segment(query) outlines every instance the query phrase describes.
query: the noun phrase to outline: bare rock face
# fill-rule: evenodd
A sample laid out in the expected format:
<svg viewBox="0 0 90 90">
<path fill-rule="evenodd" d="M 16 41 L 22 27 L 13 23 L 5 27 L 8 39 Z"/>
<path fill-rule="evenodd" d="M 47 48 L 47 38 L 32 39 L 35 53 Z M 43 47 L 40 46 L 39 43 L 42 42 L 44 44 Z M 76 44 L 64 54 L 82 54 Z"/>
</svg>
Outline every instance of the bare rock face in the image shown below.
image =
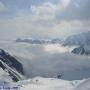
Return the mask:
<svg viewBox="0 0 90 90">
<path fill-rule="evenodd" d="M 72 50 L 72 53 L 76 54 L 85 55 L 89 55 L 90 53 L 90 51 L 84 50 L 86 49 L 82 46 L 78 47 Z"/>
</svg>

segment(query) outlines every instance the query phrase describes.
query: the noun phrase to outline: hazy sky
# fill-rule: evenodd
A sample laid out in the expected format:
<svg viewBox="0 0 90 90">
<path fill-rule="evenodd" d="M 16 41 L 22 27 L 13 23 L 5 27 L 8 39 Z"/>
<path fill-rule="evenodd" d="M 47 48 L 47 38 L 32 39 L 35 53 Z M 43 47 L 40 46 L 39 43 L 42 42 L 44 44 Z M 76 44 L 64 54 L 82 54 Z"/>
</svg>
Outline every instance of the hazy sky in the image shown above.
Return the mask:
<svg viewBox="0 0 90 90">
<path fill-rule="evenodd" d="M 64 37 L 74 33 L 85 32 L 90 30 L 90 0 L 0 0 L 0 39 L 4 39 L 20 37 L 25 36 L 31 36 L 52 37 Z"/>
</svg>

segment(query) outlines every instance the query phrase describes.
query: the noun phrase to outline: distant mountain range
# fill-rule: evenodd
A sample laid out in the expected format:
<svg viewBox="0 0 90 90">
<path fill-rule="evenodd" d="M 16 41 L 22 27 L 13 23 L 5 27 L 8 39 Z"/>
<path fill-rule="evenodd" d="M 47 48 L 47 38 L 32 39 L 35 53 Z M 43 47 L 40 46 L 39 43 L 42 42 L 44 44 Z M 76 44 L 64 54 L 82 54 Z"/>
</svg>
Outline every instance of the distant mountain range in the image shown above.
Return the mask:
<svg viewBox="0 0 90 90">
<path fill-rule="evenodd" d="M 40 39 L 26 38 L 25 39 L 21 38 L 16 39 L 15 42 L 22 42 L 32 44 L 61 44 L 63 46 L 69 46 L 70 47 L 74 46 L 77 47 L 73 49 L 72 52 L 72 53 L 76 54 L 80 54 L 84 55 L 82 54 L 89 55 L 90 53 L 90 48 L 89 50 L 90 44 L 90 31 L 82 33 L 81 33 L 73 35 L 72 35 L 68 37 L 64 40 L 60 39 L 61 38 L 49 39 Z"/>
<path fill-rule="evenodd" d="M 64 40 L 60 39 L 61 38 L 47 39 L 41 39 L 27 38 L 18 38 L 14 41 L 17 42 L 23 42 L 33 44 L 58 44 L 56 43 L 61 44 L 63 43 L 63 46 L 73 46 L 80 45 L 78 46 L 90 45 L 90 31 L 87 32 L 74 35 L 72 35 L 68 37 Z"/>
<path fill-rule="evenodd" d="M 58 38 L 52 39 L 37 39 L 29 38 L 21 39 L 23 38 L 19 38 L 14 41 L 19 42 L 23 42 L 33 44 L 51 44 L 62 43 L 62 40 Z"/>
</svg>

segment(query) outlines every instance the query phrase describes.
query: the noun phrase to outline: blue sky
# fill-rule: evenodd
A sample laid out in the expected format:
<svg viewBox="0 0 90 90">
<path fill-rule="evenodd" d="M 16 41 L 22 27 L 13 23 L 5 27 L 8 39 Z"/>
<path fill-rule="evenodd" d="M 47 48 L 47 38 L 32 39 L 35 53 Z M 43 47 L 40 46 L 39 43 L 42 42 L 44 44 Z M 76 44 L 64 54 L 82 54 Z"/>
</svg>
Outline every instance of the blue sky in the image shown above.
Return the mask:
<svg viewBox="0 0 90 90">
<path fill-rule="evenodd" d="M 8 39 L 20 37 L 26 36 L 30 37 L 29 36 L 52 37 L 65 37 L 75 33 L 84 32 L 85 32 L 90 30 L 90 11 L 89 13 L 90 5 L 90 0 L 0 0 L 0 39 Z"/>
</svg>

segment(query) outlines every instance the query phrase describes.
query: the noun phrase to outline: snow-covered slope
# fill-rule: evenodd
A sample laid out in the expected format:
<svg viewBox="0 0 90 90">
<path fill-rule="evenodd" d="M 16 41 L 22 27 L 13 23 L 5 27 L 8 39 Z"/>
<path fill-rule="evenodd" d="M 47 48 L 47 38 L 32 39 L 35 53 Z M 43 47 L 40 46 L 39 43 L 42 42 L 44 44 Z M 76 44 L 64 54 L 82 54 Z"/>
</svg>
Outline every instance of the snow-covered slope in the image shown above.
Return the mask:
<svg viewBox="0 0 90 90">
<path fill-rule="evenodd" d="M 3 82 L 1 79 L 0 82 L 1 87 L 2 85 L 7 86 L 8 85 L 10 87 L 15 87 L 15 85 L 18 89 L 19 87 L 19 90 L 90 90 L 90 79 L 76 80 L 71 81 L 59 79 L 57 78 L 49 78 L 35 77 L 35 78 L 24 80 L 22 80 L 16 83 L 11 83 Z M 15 90 L 17 90 L 16 88 Z"/>
<path fill-rule="evenodd" d="M 12 78 L 10 77 L 8 72 L 4 71 L 1 67 L 0 69 L 0 83 L 1 81 L 8 82 L 13 82 Z"/>
<path fill-rule="evenodd" d="M 90 79 L 87 79 L 85 80 L 80 84 L 76 87 L 75 88 L 74 90 L 90 90 Z"/>
<path fill-rule="evenodd" d="M 70 81 L 65 81 L 60 79 L 50 78 L 45 78 L 38 77 L 34 78 L 30 80 L 31 79 L 28 80 L 23 82 L 19 82 L 19 85 L 21 83 L 22 88 L 21 86 L 20 90 L 72 90 L 74 87 L 74 83 Z"/>
<path fill-rule="evenodd" d="M 0 80 L 9 81 L 7 82 L 11 81 L 15 81 L 16 82 L 20 80 L 24 79 L 23 74 L 24 73 L 23 70 L 22 64 L 19 62 L 13 57 L 6 52 L 4 50 L 0 49 Z"/>
<path fill-rule="evenodd" d="M 49 78 L 35 77 L 35 78 L 22 81 L 20 81 L 18 82 L 18 86 L 20 86 L 20 90 L 90 90 L 90 79 L 76 80 L 70 81 L 54 78 Z"/>
<path fill-rule="evenodd" d="M 18 82 L 18 86 L 20 86 L 20 90 L 75 90 L 73 89 L 78 90 L 74 88 L 78 87 L 81 83 L 82 85 L 82 82 L 86 81 L 84 80 L 79 80 L 69 81 L 55 78 L 48 78 L 36 77 L 34 78 L 22 81 L 20 81 Z"/>
</svg>

